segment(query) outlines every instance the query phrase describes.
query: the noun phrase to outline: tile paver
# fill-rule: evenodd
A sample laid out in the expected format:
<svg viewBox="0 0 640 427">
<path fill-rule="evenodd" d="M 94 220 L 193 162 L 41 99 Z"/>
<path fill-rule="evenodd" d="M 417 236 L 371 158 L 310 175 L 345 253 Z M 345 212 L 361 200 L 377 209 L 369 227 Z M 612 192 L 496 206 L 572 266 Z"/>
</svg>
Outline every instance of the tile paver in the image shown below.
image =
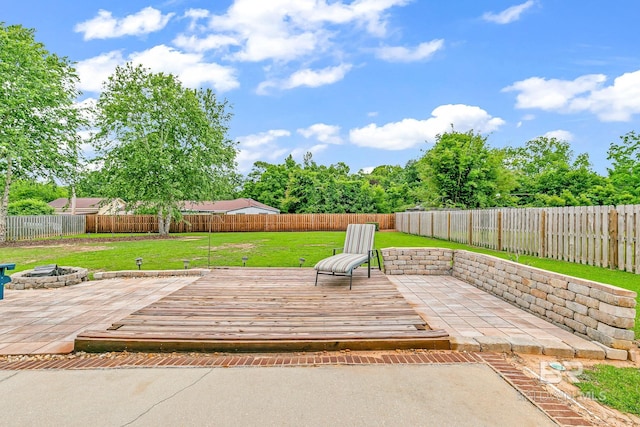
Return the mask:
<svg viewBox="0 0 640 427">
<path fill-rule="evenodd" d="M 4 299 L 0 301 L 0 354 L 32 354 L 67 353 L 73 350 L 74 340 L 78 333 L 89 328 L 107 328 L 114 322 L 196 280 L 198 276 L 180 276 L 137 279 L 119 279 L 99 281 L 91 281 L 68 287 L 55 289 L 21 290 L 4 290 Z"/>
<path fill-rule="evenodd" d="M 398 286 L 399 290 L 431 327 L 444 329 L 453 337 L 458 337 L 461 344 L 470 345 L 468 340 L 478 338 L 485 347 L 499 351 L 500 344 L 488 347 L 482 337 L 505 339 L 515 344 L 516 348 L 522 350 L 526 348 L 522 343 L 527 342 L 532 344 L 532 351 L 537 351 L 538 345 L 542 348 L 549 347 L 548 353 L 567 355 L 571 352 L 567 349 L 578 349 L 593 348 L 590 341 L 585 340 L 530 313 L 524 311 L 480 289 L 455 278 L 447 276 L 419 276 L 389 275 L 389 279 Z M 604 359 L 604 353 L 596 351 L 591 352 L 577 351 L 577 355 L 587 354 L 591 357 Z"/>
</svg>

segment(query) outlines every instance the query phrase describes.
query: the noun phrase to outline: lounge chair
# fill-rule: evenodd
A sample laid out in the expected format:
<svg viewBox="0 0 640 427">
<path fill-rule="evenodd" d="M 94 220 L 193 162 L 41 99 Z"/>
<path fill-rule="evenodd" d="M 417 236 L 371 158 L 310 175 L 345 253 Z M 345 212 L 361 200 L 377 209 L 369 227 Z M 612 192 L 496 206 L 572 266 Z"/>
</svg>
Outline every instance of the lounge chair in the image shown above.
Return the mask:
<svg viewBox="0 0 640 427">
<path fill-rule="evenodd" d="M 353 270 L 366 262 L 368 266 L 368 277 L 370 277 L 371 271 L 371 263 L 375 254 L 379 269 L 381 269 L 379 255 L 378 251 L 374 249 L 375 224 L 349 224 L 347 227 L 344 245 L 342 253 L 336 253 L 338 249 L 333 249 L 333 255 L 318 262 L 314 267 L 316 271 L 316 277 L 315 284 L 317 287 L 318 281 L 318 275 L 323 274 L 350 276 L 350 283 L 349 290 L 352 286 L 352 282 Z"/>
</svg>

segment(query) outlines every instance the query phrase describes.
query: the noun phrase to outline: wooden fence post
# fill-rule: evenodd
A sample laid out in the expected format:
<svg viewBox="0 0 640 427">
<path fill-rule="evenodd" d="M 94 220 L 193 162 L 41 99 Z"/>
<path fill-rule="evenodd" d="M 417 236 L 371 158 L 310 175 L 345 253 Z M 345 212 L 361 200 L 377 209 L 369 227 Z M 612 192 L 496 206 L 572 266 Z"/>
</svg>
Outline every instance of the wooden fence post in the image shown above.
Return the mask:
<svg viewBox="0 0 640 427">
<path fill-rule="evenodd" d="M 473 211 L 469 211 L 468 224 L 468 243 L 469 245 L 473 245 Z"/>
<path fill-rule="evenodd" d="M 546 217 L 546 211 L 542 209 L 540 217 L 540 252 L 539 257 L 545 258 L 547 250 L 546 233 L 546 228 L 547 224 Z"/>
<path fill-rule="evenodd" d="M 447 219 L 447 240 L 450 241 L 451 241 L 451 212 L 448 212 Z"/>
<path fill-rule="evenodd" d="M 609 214 L 609 265 L 611 269 L 618 269 L 618 211 L 612 208 Z"/>
<path fill-rule="evenodd" d="M 502 211 L 498 211 L 497 214 L 497 248 L 498 252 L 503 250 L 503 245 L 502 238 L 503 240 L 502 219 Z"/>
</svg>

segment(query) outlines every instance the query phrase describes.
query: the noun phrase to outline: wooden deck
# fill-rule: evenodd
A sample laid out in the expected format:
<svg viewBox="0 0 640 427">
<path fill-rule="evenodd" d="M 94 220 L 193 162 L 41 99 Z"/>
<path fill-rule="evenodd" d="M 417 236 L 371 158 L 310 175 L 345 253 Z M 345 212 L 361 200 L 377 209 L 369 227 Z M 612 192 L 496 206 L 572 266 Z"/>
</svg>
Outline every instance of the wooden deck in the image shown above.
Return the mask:
<svg viewBox="0 0 640 427">
<path fill-rule="evenodd" d="M 318 286 L 314 286 L 315 270 L 308 268 L 229 268 L 212 270 L 211 273 L 150 305 L 131 314 L 104 331 L 86 331 L 77 336 L 75 343 L 75 351 L 136 351 L 169 352 L 173 351 L 226 352 L 309 351 L 334 350 L 381 350 L 414 348 L 449 349 L 448 334 L 442 330 L 432 330 L 401 295 L 394 285 L 378 270 L 372 270 L 372 278 L 367 278 L 366 269 L 357 269 L 353 279 L 353 289 L 349 291 L 349 278 L 320 275 Z"/>
</svg>

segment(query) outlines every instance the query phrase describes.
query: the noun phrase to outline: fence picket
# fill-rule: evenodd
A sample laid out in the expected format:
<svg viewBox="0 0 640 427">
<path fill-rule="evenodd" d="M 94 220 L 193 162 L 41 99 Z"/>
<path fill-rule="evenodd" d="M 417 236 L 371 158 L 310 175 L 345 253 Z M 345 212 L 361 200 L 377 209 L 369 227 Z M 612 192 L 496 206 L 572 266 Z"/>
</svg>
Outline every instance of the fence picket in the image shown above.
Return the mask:
<svg viewBox="0 0 640 427">
<path fill-rule="evenodd" d="M 395 222 L 397 231 L 409 232 L 410 215 L 420 215 L 419 233 L 437 238 L 475 245 L 520 254 L 526 254 L 590 265 L 615 268 L 640 274 L 640 205 L 622 205 L 617 207 L 603 206 L 548 208 L 506 208 L 460 211 L 432 211 L 416 213 L 397 213 Z"/>
</svg>

